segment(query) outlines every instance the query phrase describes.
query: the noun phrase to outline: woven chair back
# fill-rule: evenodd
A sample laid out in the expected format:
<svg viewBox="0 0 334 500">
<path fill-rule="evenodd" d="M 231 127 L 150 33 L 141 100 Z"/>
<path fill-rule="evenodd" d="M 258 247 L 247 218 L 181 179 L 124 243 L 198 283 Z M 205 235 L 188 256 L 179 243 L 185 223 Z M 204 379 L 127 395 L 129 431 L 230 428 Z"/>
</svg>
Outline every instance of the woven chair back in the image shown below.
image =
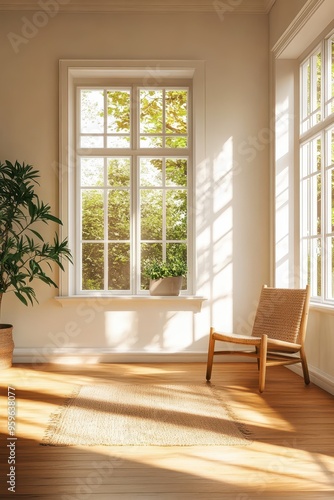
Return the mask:
<svg viewBox="0 0 334 500">
<path fill-rule="evenodd" d="M 269 338 L 296 343 L 301 343 L 300 330 L 304 307 L 307 293 L 305 289 L 286 289 L 263 287 L 261 293 L 252 331 L 252 335 L 258 337 L 262 334 L 267 334 Z"/>
</svg>

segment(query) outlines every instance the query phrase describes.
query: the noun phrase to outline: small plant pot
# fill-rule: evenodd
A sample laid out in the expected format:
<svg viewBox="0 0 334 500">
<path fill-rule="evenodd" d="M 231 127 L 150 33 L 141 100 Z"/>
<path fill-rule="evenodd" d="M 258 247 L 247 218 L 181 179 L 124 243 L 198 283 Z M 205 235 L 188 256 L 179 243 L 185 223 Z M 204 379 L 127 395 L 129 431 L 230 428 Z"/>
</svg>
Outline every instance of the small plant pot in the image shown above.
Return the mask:
<svg viewBox="0 0 334 500">
<path fill-rule="evenodd" d="M 178 296 L 180 292 L 182 284 L 182 276 L 178 276 L 174 277 L 161 278 L 156 280 L 150 280 L 149 291 L 150 291 L 150 295 L 155 296 Z"/>
<path fill-rule="evenodd" d="M 0 370 L 9 369 L 12 365 L 14 345 L 12 334 L 13 326 L 8 324 L 0 324 Z"/>
</svg>

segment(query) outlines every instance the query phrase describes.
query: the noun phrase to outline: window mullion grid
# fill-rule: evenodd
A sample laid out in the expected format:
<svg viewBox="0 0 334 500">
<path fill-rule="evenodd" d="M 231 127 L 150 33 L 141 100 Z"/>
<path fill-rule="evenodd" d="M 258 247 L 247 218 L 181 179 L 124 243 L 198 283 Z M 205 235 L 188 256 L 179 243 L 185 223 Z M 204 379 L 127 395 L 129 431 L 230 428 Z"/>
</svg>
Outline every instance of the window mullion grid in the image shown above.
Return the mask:
<svg viewBox="0 0 334 500">
<path fill-rule="evenodd" d="M 308 65 L 306 61 L 302 66 L 300 71 L 301 85 L 300 109 L 302 110 L 302 114 L 300 122 L 300 132 L 303 133 L 307 131 L 309 127 L 309 121 L 308 98 L 308 82 L 307 71 Z"/>
<path fill-rule="evenodd" d="M 99 188 L 103 193 L 103 239 L 104 267 L 103 276 L 104 280 L 103 293 L 109 292 L 109 260 L 108 256 L 110 243 L 115 240 L 109 240 L 108 213 L 109 193 L 115 188 L 108 185 L 108 160 L 110 156 L 120 157 L 125 154 L 131 156 L 130 193 L 130 220 L 131 276 L 130 293 L 137 294 L 141 292 L 140 287 L 141 283 L 140 276 L 140 207 L 139 162 L 142 154 L 152 157 L 160 156 L 163 161 L 162 210 L 162 239 L 163 257 L 167 258 L 167 216 L 168 192 L 176 188 L 166 185 L 166 160 L 170 157 L 179 156 L 180 151 L 172 148 L 166 148 L 166 89 L 162 88 L 163 96 L 162 109 L 163 113 L 162 120 L 162 133 L 163 147 L 158 151 L 155 147 L 149 150 L 140 149 L 140 110 L 138 102 L 138 93 L 140 85 L 134 83 L 132 87 L 131 126 L 130 124 L 131 146 L 129 150 L 110 148 L 108 146 L 108 88 L 105 84 L 98 88 L 104 91 L 103 98 L 104 113 L 103 122 L 103 147 L 81 148 L 81 130 L 80 125 L 81 121 L 80 112 L 81 107 L 80 90 L 77 94 L 77 132 L 75 136 L 77 156 L 77 194 L 76 201 L 77 213 L 80 217 L 76 225 L 77 241 L 81 243 L 77 245 L 78 265 L 81 273 L 77 273 L 77 290 L 82 292 L 82 244 L 82 193 L 83 189 L 80 178 L 80 157 L 102 157 L 104 170 L 104 185 Z M 93 131 L 88 135 L 94 135 Z M 187 121 L 189 127 L 189 116 Z M 187 198 L 189 204 L 189 196 Z M 187 187 L 188 196 L 189 191 Z"/>
<path fill-rule="evenodd" d="M 312 300 L 333 303 L 332 288 L 332 239 L 333 235 L 332 226 L 332 171 L 331 159 L 327 156 L 332 153 L 328 143 L 330 138 L 327 132 L 330 113 L 331 87 L 331 48 L 329 39 L 322 41 L 320 46 L 310 54 L 309 58 L 301 64 L 300 73 L 301 77 L 300 92 L 301 114 L 301 140 L 310 144 L 308 158 L 309 171 L 307 175 L 309 181 L 307 189 L 308 194 L 305 200 L 306 191 L 304 185 L 306 181 L 305 175 L 301 170 L 301 205 L 302 231 L 301 238 L 302 266 L 309 269 L 312 288 Z M 320 174 L 321 181 L 321 219 L 320 228 L 314 226 L 317 222 L 317 183 L 316 176 Z M 314 161 L 317 161 L 317 156 L 314 150 L 317 136 L 321 142 L 320 154 L 321 160 L 320 172 L 314 173 Z M 317 79 L 319 75 L 317 69 L 318 53 L 321 53 L 321 85 L 320 110 L 318 105 L 317 90 Z M 310 67 L 310 108 L 308 111 L 308 63 Z M 321 246 L 321 270 L 318 269 L 319 264 L 318 260 L 319 242 Z M 321 295 L 319 298 L 319 289 L 316 284 L 321 278 Z M 318 122 L 317 116 L 320 112 L 321 116 Z M 309 260 L 311 265 L 307 268 Z M 307 226 L 307 233 L 304 232 Z"/>
<path fill-rule="evenodd" d="M 324 52 L 325 56 L 324 58 L 325 62 L 324 81 L 325 94 L 324 95 L 324 104 L 325 112 L 324 116 L 326 117 L 330 116 L 334 98 L 332 94 L 332 51 L 333 35 L 326 40 L 324 44 Z"/>
<path fill-rule="evenodd" d="M 332 261 L 332 225 L 331 221 L 332 213 L 331 198 L 332 200 L 331 188 L 331 177 L 330 156 L 331 152 L 328 146 L 328 132 L 323 128 L 320 133 L 321 147 L 321 166 L 322 200 L 322 223 L 321 227 L 322 251 L 322 267 L 321 271 L 322 279 L 322 295 L 324 302 L 333 301 L 332 292 L 333 287 L 332 282 L 332 270 L 333 266 Z M 321 118 L 323 122 L 330 115 L 329 100 L 331 89 L 331 67 L 332 63 L 331 59 L 330 40 L 323 40 L 320 48 L 322 56 L 321 81 Z"/>
<path fill-rule="evenodd" d="M 315 113 L 317 106 L 317 94 L 316 96 L 317 88 L 317 83 L 316 79 L 317 75 L 316 66 L 316 56 L 314 53 L 311 58 L 311 62 L 310 85 L 310 98 L 311 106 L 310 111 L 311 123 L 311 127 L 315 125 L 316 123 L 316 111 Z"/>
</svg>

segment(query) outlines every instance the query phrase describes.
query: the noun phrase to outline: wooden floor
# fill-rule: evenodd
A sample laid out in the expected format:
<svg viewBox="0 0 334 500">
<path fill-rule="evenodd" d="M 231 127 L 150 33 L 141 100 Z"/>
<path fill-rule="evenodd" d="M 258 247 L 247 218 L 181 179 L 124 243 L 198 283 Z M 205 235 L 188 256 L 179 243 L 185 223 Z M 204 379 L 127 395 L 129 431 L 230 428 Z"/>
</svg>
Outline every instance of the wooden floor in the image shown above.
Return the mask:
<svg viewBox="0 0 334 500">
<path fill-rule="evenodd" d="M 156 382 L 195 382 L 204 380 L 205 365 L 197 364 L 109 364 L 77 366 L 43 365 L 39 366 L 17 365 L 1 373 L 1 390 L 0 499 L 22 498 L 60 500 L 152 500 L 209 500 L 294 499 L 334 499 L 334 397 L 313 385 L 305 386 L 301 377 L 282 367 L 268 369 L 266 391 L 261 395 L 257 390 L 257 370 L 254 363 L 214 364 L 212 382 L 225 387 L 227 397 L 235 413 L 252 430 L 253 440 L 248 446 L 196 447 L 49 447 L 40 445 L 50 414 L 71 391 L 76 384 L 99 383 L 118 381 L 149 383 Z M 9 457 L 7 421 L 7 387 L 15 388 L 16 398 L 15 494 L 8 490 Z"/>
</svg>

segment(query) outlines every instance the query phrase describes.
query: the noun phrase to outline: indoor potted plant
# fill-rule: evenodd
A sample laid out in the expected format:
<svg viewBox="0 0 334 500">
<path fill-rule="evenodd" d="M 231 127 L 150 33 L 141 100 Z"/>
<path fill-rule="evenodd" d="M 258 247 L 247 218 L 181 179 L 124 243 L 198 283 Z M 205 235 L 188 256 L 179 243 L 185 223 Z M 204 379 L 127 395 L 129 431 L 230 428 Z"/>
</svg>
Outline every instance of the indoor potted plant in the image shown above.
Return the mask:
<svg viewBox="0 0 334 500">
<path fill-rule="evenodd" d="M 62 221 L 50 213 L 50 206 L 42 202 L 34 190 L 40 176 L 38 171 L 28 164 L 16 162 L 13 164 L 7 159 L 4 163 L 0 162 L 0 313 L 3 295 L 8 292 L 13 292 L 20 301 L 26 305 L 38 302 L 34 290 L 30 284 L 34 279 L 38 279 L 50 286 L 58 287 L 46 271 L 52 270 L 52 263 L 57 265 L 63 271 L 62 259 L 72 262 L 72 257 L 69 249 L 67 240 L 60 241 L 56 233 L 52 243 L 46 242 L 40 231 L 41 223 L 47 224 L 51 222 L 62 225 Z M 9 368 L 12 364 L 12 356 L 14 345 L 12 335 L 12 325 L 0 324 L 0 369 Z"/>
<path fill-rule="evenodd" d="M 155 260 L 147 262 L 144 268 L 144 273 L 149 279 L 149 290 L 151 295 L 160 296 L 178 296 L 182 286 L 182 278 L 187 275 L 187 262 L 181 257 L 175 256 L 166 261 L 161 261 Z"/>
</svg>

